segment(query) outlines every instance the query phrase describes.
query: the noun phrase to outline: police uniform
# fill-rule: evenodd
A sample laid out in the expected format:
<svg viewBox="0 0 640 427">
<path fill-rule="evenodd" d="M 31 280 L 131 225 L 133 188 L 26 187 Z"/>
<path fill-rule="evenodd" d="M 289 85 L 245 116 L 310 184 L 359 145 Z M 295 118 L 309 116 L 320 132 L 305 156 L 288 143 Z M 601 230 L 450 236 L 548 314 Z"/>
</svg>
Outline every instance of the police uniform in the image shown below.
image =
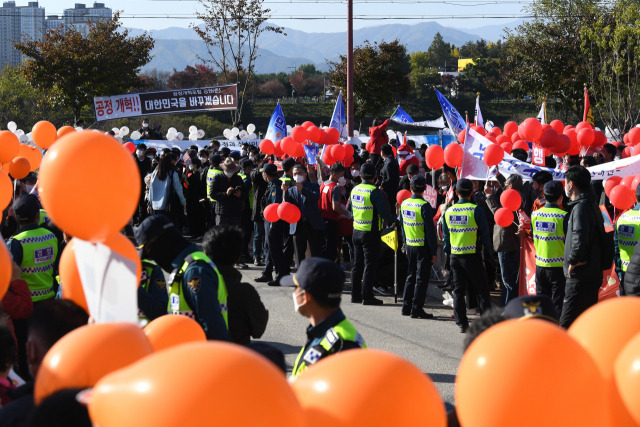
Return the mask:
<svg viewBox="0 0 640 427">
<path fill-rule="evenodd" d="M 207 171 L 206 178 L 206 189 L 207 199 L 209 200 L 211 215 L 211 225 L 215 225 L 216 221 L 215 220 L 215 208 L 216 200 L 212 198 L 213 185 L 213 181 L 216 175 L 223 173 L 219 166 L 219 165 L 212 166 L 211 165 Z"/>
<path fill-rule="evenodd" d="M 138 316 L 140 325 L 144 327 L 150 321 L 167 313 L 168 297 L 164 275 L 161 268 L 155 262 L 146 259 L 142 259 L 142 275 L 138 292 Z"/>
<path fill-rule="evenodd" d="M 392 223 L 396 219 L 389 211 L 383 193 L 367 180 L 353 188 L 350 198 L 351 202 L 350 208 L 352 212 L 354 221 L 354 229 L 352 238 L 354 249 L 354 255 L 351 279 L 352 285 L 351 301 L 355 303 L 378 305 L 382 304 L 381 300 L 376 299 L 373 294 L 373 287 L 377 270 L 381 242 L 380 235 L 382 228 L 382 219 Z M 366 164 L 361 167 L 367 168 L 372 165 Z"/>
<path fill-rule="evenodd" d="M 563 303 L 565 287 L 565 279 L 563 268 L 565 232 L 564 223 L 567 213 L 555 204 L 547 202 L 545 206 L 532 213 L 531 222 L 531 230 L 536 253 L 536 270 L 535 274 L 536 286 L 536 293 L 551 297 L 557 313 L 561 313 Z"/>
<path fill-rule="evenodd" d="M 636 245 L 640 239 L 640 203 L 637 203 L 634 207 L 621 215 L 616 222 L 616 230 L 617 246 L 619 254 L 619 268 L 621 272 L 621 282 L 624 282 L 624 277 L 628 269 L 632 257 L 635 251 Z"/>
<path fill-rule="evenodd" d="M 427 288 L 430 275 L 432 257 L 437 256 L 437 248 L 435 228 L 433 222 L 433 211 L 430 204 L 423 199 L 421 195 L 413 194 L 411 198 L 404 200 L 400 206 L 403 238 L 408 260 L 407 278 L 404 287 L 402 315 L 410 315 L 414 318 L 432 318 L 433 316 L 424 312 L 423 307 L 426 297 Z M 423 176 L 416 176 L 411 180 L 411 184 L 424 188 L 426 181 Z"/>
<path fill-rule="evenodd" d="M 481 251 L 484 247 L 485 256 L 489 256 L 492 247 L 489 230 L 483 210 L 468 200 L 461 197 L 458 202 L 445 211 L 445 220 L 443 224 L 443 238 L 445 251 L 451 254 L 450 259 L 454 289 L 453 293 L 454 317 L 462 332 L 466 332 L 468 325 L 468 319 L 466 313 L 465 293 L 468 286 L 472 286 L 477 293 L 478 307 L 482 313 L 490 308 L 490 297 Z M 456 187 L 458 191 L 468 191 L 470 195 L 472 191 L 472 182 L 467 179 L 462 179 L 457 182 Z"/>
</svg>

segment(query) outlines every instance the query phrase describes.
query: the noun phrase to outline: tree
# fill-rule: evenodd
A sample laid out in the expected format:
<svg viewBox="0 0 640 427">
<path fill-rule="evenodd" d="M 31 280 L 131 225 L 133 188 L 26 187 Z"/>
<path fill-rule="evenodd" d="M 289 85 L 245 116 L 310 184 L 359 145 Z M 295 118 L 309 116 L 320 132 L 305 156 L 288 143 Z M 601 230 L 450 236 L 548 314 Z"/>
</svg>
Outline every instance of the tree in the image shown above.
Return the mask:
<svg viewBox="0 0 640 427">
<path fill-rule="evenodd" d="M 429 100 L 435 97 L 433 86 L 441 83 L 441 78 L 436 68 L 431 66 L 430 54 L 426 52 L 415 52 L 410 55 L 410 80 L 414 95 L 413 98 L 420 101 Z"/>
<path fill-rule="evenodd" d="M 287 90 L 280 80 L 274 79 L 266 82 L 258 87 L 257 91 L 259 96 L 263 97 L 272 98 L 279 98 L 287 96 Z"/>
<path fill-rule="evenodd" d="M 594 24 L 582 27 L 581 31 L 583 52 L 589 57 L 588 68 L 590 81 L 593 89 L 590 94 L 595 101 L 594 111 L 603 122 L 625 133 L 640 120 L 640 100 L 637 95 L 640 90 L 640 29 L 637 24 L 640 20 L 640 3 L 636 0 L 619 0 L 610 5 L 605 3 L 594 6 L 593 14 L 599 17 Z"/>
<path fill-rule="evenodd" d="M 90 31 L 85 38 L 72 26 L 47 32 L 41 41 L 31 40 L 14 44 L 15 48 L 28 58 L 25 62 L 23 69 L 26 79 L 35 87 L 49 94 L 46 100 L 53 106 L 62 107 L 73 114 L 75 124 L 79 120 L 82 109 L 93 105 L 93 97 L 125 93 L 132 88 L 140 87 L 142 83 L 138 75 L 141 67 L 151 60 L 150 52 L 154 45 L 153 39 L 145 33 L 136 37 L 130 37 L 128 30 L 121 28 L 118 12 L 109 20 L 90 24 Z"/>
<path fill-rule="evenodd" d="M 409 77 L 410 71 L 409 57 L 405 46 L 395 41 L 370 44 L 367 40 L 364 45 L 359 46 L 354 49 L 354 114 L 362 120 L 368 114 L 377 114 L 381 112 L 399 98 L 406 96 L 409 92 L 411 85 Z M 346 89 L 347 66 L 347 56 L 340 55 L 339 61 L 329 63 L 330 68 L 329 72 L 330 78 L 335 86 Z"/>
<path fill-rule="evenodd" d="M 454 65 L 454 60 L 452 56 L 452 52 L 453 46 L 445 42 L 441 34 L 438 31 L 435 35 L 433 40 L 427 51 L 429 53 L 433 66 L 441 68 Z"/>
<path fill-rule="evenodd" d="M 202 87 L 213 86 L 217 84 L 218 77 L 212 67 L 201 64 L 197 64 L 194 66 L 187 65 L 183 71 L 178 71 L 174 69 L 173 74 L 170 75 L 168 79 L 167 85 L 169 89 L 184 89 Z"/>
<path fill-rule="evenodd" d="M 170 75 L 170 73 L 166 71 L 160 71 L 155 68 L 139 74 L 139 77 L 143 85 L 140 91 L 160 91 L 168 89 L 167 85 Z"/>
<path fill-rule="evenodd" d="M 258 39 L 264 31 L 270 32 L 283 33 L 282 28 L 267 24 L 271 10 L 263 7 L 263 0 L 231 0 L 227 1 L 209 0 L 198 0 L 205 12 L 196 12 L 197 17 L 204 22 L 204 28 L 192 22 L 191 26 L 205 44 L 207 49 L 207 58 L 200 58 L 203 62 L 212 64 L 222 71 L 222 83 L 227 84 L 238 83 L 238 109 L 231 111 L 232 121 L 236 122 L 241 120 L 244 96 L 251 78 L 254 73 L 254 67 L 258 54 Z"/>
</svg>

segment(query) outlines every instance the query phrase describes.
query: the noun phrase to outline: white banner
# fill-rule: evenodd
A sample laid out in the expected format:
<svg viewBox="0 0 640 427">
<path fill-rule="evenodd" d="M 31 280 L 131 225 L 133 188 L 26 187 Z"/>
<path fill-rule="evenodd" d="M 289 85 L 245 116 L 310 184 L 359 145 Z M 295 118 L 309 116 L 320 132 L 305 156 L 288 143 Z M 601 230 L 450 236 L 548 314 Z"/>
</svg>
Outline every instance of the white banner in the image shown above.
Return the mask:
<svg viewBox="0 0 640 427">
<path fill-rule="evenodd" d="M 198 149 L 203 149 L 209 146 L 211 140 L 183 140 L 179 141 L 175 140 L 174 141 L 160 140 L 137 140 L 132 142 L 135 144 L 143 143 L 148 147 L 152 147 L 158 150 L 165 148 L 170 148 L 177 147 L 181 149 L 181 151 L 187 150 L 190 146 L 194 145 L 198 147 Z M 220 147 L 227 147 L 232 151 L 236 151 L 240 152 L 243 144 L 248 143 L 258 147 L 261 140 L 223 140 L 216 140 L 220 142 Z"/>
</svg>

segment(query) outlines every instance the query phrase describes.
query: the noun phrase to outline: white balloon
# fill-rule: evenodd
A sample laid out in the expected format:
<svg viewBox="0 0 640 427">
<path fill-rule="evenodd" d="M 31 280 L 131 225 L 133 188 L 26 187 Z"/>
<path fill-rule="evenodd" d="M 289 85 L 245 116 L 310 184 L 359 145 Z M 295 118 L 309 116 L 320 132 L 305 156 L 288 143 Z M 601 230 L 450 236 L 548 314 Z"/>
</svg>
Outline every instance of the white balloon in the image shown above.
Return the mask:
<svg viewBox="0 0 640 427">
<path fill-rule="evenodd" d="M 25 132 L 21 129 L 17 129 L 15 133 L 17 136 L 21 136 L 25 134 Z"/>
<path fill-rule="evenodd" d="M 484 126 L 486 131 L 491 131 L 495 126 L 493 122 L 491 121 L 487 121 Z"/>
<path fill-rule="evenodd" d="M 27 133 L 28 140 L 32 140 L 32 132 L 28 132 L 30 133 Z"/>
<path fill-rule="evenodd" d="M 247 138 L 248 139 L 254 140 L 257 139 L 257 135 L 254 133 L 252 133 L 248 135 Z"/>
<path fill-rule="evenodd" d="M 122 136 L 124 136 L 128 135 L 130 130 L 129 129 L 127 126 L 124 126 L 120 128 L 120 135 Z"/>
<path fill-rule="evenodd" d="M 287 133 L 288 136 L 292 135 L 291 134 L 292 127 L 290 125 L 286 125 Z"/>
<path fill-rule="evenodd" d="M 183 140 L 184 138 L 184 136 L 182 132 L 178 132 L 176 136 L 176 139 L 179 140 Z"/>
<path fill-rule="evenodd" d="M 247 131 L 249 134 L 253 134 L 256 128 L 254 124 L 252 123 L 247 126 Z"/>
<path fill-rule="evenodd" d="M 192 141 L 194 141 L 198 139 L 198 138 L 197 134 L 194 133 L 190 133 L 188 139 Z"/>
<path fill-rule="evenodd" d="M 114 138 L 116 139 L 120 142 L 121 142 L 122 144 L 123 140 L 121 137 L 117 136 Z"/>
<path fill-rule="evenodd" d="M 199 138 L 203 138 L 205 134 L 205 131 L 201 129 L 200 128 L 197 132 L 198 139 Z"/>
<path fill-rule="evenodd" d="M 239 136 L 241 139 L 245 138 L 248 134 L 248 132 L 244 130 L 243 130 L 239 132 Z"/>
<path fill-rule="evenodd" d="M 167 133 L 166 138 L 169 141 L 173 141 L 175 139 L 176 135 L 176 134 L 171 133 Z"/>
<path fill-rule="evenodd" d="M 354 132 L 353 130 L 354 136 L 359 137 L 360 135 L 358 131 L 354 130 Z"/>
<path fill-rule="evenodd" d="M 176 128 L 172 127 L 171 126 L 168 130 L 168 134 L 176 134 L 178 133 Z"/>
<path fill-rule="evenodd" d="M 7 123 L 7 129 L 12 132 L 15 132 L 17 128 L 17 126 L 15 122 L 11 121 Z"/>
<path fill-rule="evenodd" d="M 136 130 L 137 131 L 133 131 L 130 136 L 132 140 L 139 140 L 141 136 L 141 134 L 140 132 Z"/>
<path fill-rule="evenodd" d="M 235 137 L 239 135 L 239 129 L 237 127 L 233 127 L 231 130 L 231 136 Z"/>
<path fill-rule="evenodd" d="M 19 136 L 19 142 L 22 143 L 27 143 L 29 140 L 28 136 L 23 134 Z"/>
<path fill-rule="evenodd" d="M 189 127 L 189 133 L 192 134 L 197 132 L 197 127 L 193 125 Z"/>
<path fill-rule="evenodd" d="M 223 136 L 225 136 L 225 138 L 229 139 L 231 135 L 231 130 L 227 128 L 223 130 Z"/>
<path fill-rule="evenodd" d="M 119 128 L 115 127 L 111 129 L 113 130 L 112 131 L 117 135 L 119 134 L 120 130 Z"/>
<path fill-rule="evenodd" d="M 81 127 L 75 127 L 75 130 L 78 132 L 85 130 Z"/>
</svg>

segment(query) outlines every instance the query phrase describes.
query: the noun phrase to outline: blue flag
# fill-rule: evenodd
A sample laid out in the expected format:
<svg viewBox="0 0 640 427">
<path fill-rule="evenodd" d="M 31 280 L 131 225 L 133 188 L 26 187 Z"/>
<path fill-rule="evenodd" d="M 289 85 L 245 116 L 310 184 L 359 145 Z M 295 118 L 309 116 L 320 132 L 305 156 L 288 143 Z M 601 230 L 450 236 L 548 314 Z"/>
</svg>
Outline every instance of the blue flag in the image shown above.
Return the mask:
<svg viewBox="0 0 640 427">
<path fill-rule="evenodd" d="M 287 130 L 285 118 L 280 105 L 279 101 L 271 117 L 266 133 L 265 138 L 275 142 L 287 136 Z"/>
<path fill-rule="evenodd" d="M 414 123 L 414 120 L 399 106 L 398 105 L 396 112 L 391 118 L 392 121 L 399 123 Z"/>
<path fill-rule="evenodd" d="M 342 96 L 342 92 L 340 92 L 336 102 L 330 124 L 330 127 L 336 128 L 339 131 L 340 137 L 346 138 L 347 134 L 346 121 L 346 116 L 343 103 Z"/>
<path fill-rule="evenodd" d="M 303 146 L 307 160 L 307 163 L 311 165 L 315 165 L 316 163 L 316 156 L 318 155 L 319 151 L 319 146 L 315 144 L 304 144 Z"/>
<path fill-rule="evenodd" d="M 453 105 L 436 89 L 436 93 L 439 101 L 443 110 L 443 112 L 449 127 L 452 133 L 457 137 L 458 134 L 465 129 L 466 123 L 463 117 L 461 116 Z"/>
</svg>

